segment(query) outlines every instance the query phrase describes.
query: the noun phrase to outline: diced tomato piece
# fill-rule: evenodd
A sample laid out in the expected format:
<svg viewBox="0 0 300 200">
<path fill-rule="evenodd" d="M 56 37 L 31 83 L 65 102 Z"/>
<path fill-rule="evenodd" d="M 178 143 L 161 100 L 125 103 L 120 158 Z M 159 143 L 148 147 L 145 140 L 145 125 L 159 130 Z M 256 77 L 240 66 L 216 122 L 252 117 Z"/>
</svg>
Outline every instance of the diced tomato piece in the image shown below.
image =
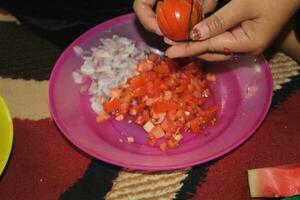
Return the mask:
<svg viewBox="0 0 300 200">
<path fill-rule="evenodd" d="M 137 70 L 140 72 L 144 72 L 149 71 L 153 69 L 154 64 L 148 60 L 145 60 L 141 61 L 138 63 Z"/>
<path fill-rule="evenodd" d="M 158 125 L 154 127 L 150 132 L 151 136 L 154 136 L 152 137 L 159 139 L 157 138 L 161 138 L 164 137 L 165 133 L 163 129 Z"/>
<path fill-rule="evenodd" d="M 132 89 L 140 88 L 141 87 L 145 86 L 146 82 L 145 77 L 141 76 L 137 76 L 135 77 L 130 80 L 130 85 Z"/>
<path fill-rule="evenodd" d="M 161 151 L 165 152 L 167 150 L 167 146 L 168 147 L 166 142 L 162 142 L 160 145 L 160 147 Z"/>
<path fill-rule="evenodd" d="M 182 93 L 188 89 L 188 85 L 182 84 L 180 86 L 176 87 L 175 91 L 178 93 Z"/>
<path fill-rule="evenodd" d="M 168 86 L 166 84 L 162 83 L 161 83 L 159 87 L 161 91 L 163 91 L 168 90 Z"/>
<path fill-rule="evenodd" d="M 154 53 L 150 53 L 148 56 L 148 60 L 154 63 L 157 63 L 160 59 L 159 55 L 158 55 Z"/>
<path fill-rule="evenodd" d="M 113 99 L 110 101 L 106 103 L 105 102 L 104 108 L 105 112 L 110 113 L 115 112 L 120 108 L 120 104 L 121 104 L 120 100 L 115 98 L 116 99 Z"/>
<path fill-rule="evenodd" d="M 120 106 L 119 110 L 120 114 L 125 115 L 127 115 L 129 111 L 129 103 L 123 102 L 125 103 L 121 103 Z"/>
<path fill-rule="evenodd" d="M 184 117 L 184 111 L 182 110 L 178 110 L 175 115 L 176 117 L 177 118 Z"/>
<path fill-rule="evenodd" d="M 169 76 L 165 78 L 164 81 L 165 84 L 170 87 L 175 87 L 177 85 L 176 80 L 174 77 L 170 76 Z"/>
<path fill-rule="evenodd" d="M 185 91 L 182 96 L 182 101 L 185 103 L 187 103 L 191 101 L 193 97 L 191 95 L 188 91 Z"/>
<path fill-rule="evenodd" d="M 171 138 L 172 134 L 172 132 L 170 131 L 166 131 L 165 136 L 166 140 L 167 139 Z"/>
<path fill-rule="evenodd" d="M 161 62 L 157 65 L 154 67 L 154 71 L 160 74 L 169 74 L 171 71 L 167 63 L 163 61 Z"/>
<path fill-rule="evenodd" d="M 148 110 L 144 110 L 142 113 L 142 121 L 145 122 L 149 121 L 150 119 L 149 111 Z"/>
<path fill-rule="evenodd" d="M 149 140 L 148 138 L 148 143 L 147 141 L 148 145 L 152 146 L 156 146 L 155 145 L 157 141 L 157 139 L 155 138 L 150 138 Z"/>
<path fill-rule="evenodd" d="M 153 84 L 153 90 L 149 92 L 152 94 L 159 95 L 161 90 L 160 88 L 161 84 L 161 81 L 158 79 L 157 79 L 153 82 L 154 86 Z"/>
<path fill-rule="evenodd" d="M 190 62 L 186 65 L 185 65 L 183 69 L 185 73 L 190 74 L 196 75 L 196 74 L 200 73 L 200 64 L 198 62 L 192 61 L 194 62 Z"/>
<path fill-rule="evenodd" d="M 198 118 L 194 119 L 190 122 L 191 129 L 193 133 L 200 133 L 201 131 L 201 130 Z"/>
<path fill-rule="evenodd" d="M 168 131 L 169 129 L 169 123 L 170 123 L 168 119 L 168 118 L 165 117 L 165 118 L 160 125 L 161 127 L 164 131 Z"/>
<path fill-rule="evenodd" d="M 154 102 L 153 109 L 155 113 L 164 113 L 170 110 L 175 110 L 179 108 L 178 104 L 176 103 L 160 102 L 156 102 L 155 104 Z"/>
<path fill-rule="evenodd" d="M 136 116 L 138 113 L 137 109 L 133 108 L 130 108 L 129 112 L 131 114 L 129 115 Z"/>
<path fill-rule="evenodd" d="M 145 101 L 145 105 L 150 106 L 151 106 L 155 103 L 155 99 L 153 98 L 149 98 Z"/>
<path fill-rule="evenodd" d="M 152 81 L 157 80 L 158 76 L 156 72 L 152 71 L 150 71 L 145 73 L 144 72 L 144 76 L 147 81 L 147 82 L 151 82 Z"/>
<path fill-rule="evenodd" d="M 164 91 L 164 100 L 167 101 L 171 100 L 172 98 L 172 92 L 168 90 Z"/>
<path fill-rule="evenodd" d="M 170 139 L 168 141 L 167 139 L 167 144 L 168 148 L 171 148 L 172 149 L 177 147 L 178 146 L 178 142 L 174 140 Z"/>
<path fill-rule="evenodd" d="M 207 80 L 212 82 L 216 81 L 216 75 L 214 74 L 208 73 L 206 76 L 206 78 Z"/>
<path fill-rule="evenodd" d="M 137 114 L 142 112 L 145 108 L 146 107 L 145 104 L 141 103 L 136 105 L 135 105 L 130 108 L 130 114 L 133 115 L 137 115 Z"/>
<path fill-rule="evenodd" d="M 122 102 L 126 103 L 130 103 L 132 99 L 132 95 L 128 94 L 130 93 L 125 93 L 127 94 L 123 94 L 125 95 L 121 97 Z"/>
<path fill-rule="evenodd" d="M 164 60 L 169 67 L 169 68 L 171 72 L 175 72 L 177 67 L 178 67 L 177 64 L 174 59 L 169 59 L 171 58 L 166 57 Z"/>
<path fill-rule="evenodd" d="M 140 98 L 144 97 L 147 93 L 147 88 L 145 86 L 144 84 L 144 86 L 137 88 L 134 90 L 132 92 L 133 97 L 142 97 Z"/>
<path fill-rule="evenodd" d="M 171 122 L 173 122 L 176 118 L 176 110 L 171 110 L 167 112 L 167 119 Z"/>
<path fill-rule="evenodd" d="M 214 116 L 218 110 L 218 106 L 214 105 L 212 106 L 211 106 L 205 109 L 200 111 L 200 115 L 203 116 L 208 116 L 206 117 Z"/>
<path fill-rule="evenodd" d="M 141 115 L 138 115 L 135 121 L 136 123 L 142 125 L 143 124 L 142 117 Z"/>
</svg>

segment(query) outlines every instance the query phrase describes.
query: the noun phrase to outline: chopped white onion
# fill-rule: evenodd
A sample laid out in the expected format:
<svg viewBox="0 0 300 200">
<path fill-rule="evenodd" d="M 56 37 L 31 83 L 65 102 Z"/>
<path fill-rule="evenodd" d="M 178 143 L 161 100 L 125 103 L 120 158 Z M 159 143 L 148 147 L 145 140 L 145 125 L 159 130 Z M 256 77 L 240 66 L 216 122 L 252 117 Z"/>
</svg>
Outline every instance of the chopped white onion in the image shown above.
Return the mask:
<svg viewBox="0 0 300 200">
<path fill-rule="evenodd" d="M 117 35 L 113 35 L 112 38 L 100 38 L 100 44 L 95 47 L 91 47 L 90 51 L 86 51 L 79 46 L 75 46 L 74 49 L 75 54 L 79 56 L 83 59 L 83 63 L 78 71 L 77 70 L 72 73 L 73 78 L 75 83 L 80 84 L 84 84 L 87 78 L 91 79 L 91 84 L 87 91 L 91 98 L 91 107 L 97 114 L 103 110 L 102 105 L 96 106 L 100 103 L 96 99 L 100 96 L 108 100 L 109 96 L 110 90 L 119 86 L 125 83 L 129 77 L 136 75 L 136 67 L 138 60 L 145 59 L 149 50 L 143 46 L 137 47 L 133 41 L 125 37 L 121 37 Z"/>
</svg>

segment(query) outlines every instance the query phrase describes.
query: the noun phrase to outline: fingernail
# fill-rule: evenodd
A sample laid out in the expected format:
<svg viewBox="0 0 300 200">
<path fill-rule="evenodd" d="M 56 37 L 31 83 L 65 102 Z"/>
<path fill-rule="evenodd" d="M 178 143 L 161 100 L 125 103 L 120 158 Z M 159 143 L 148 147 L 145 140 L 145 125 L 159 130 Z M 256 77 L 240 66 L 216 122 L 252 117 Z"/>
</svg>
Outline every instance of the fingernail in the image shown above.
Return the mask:
<svg viewBox="0 0 300 200">
<path fill-rule="evenodd" d="M 203 40 L 208 38 L 209 36 L 209 29 L 207 25 L 205 24 L 203 24 L 199 26 L 194 28 L 193 29 L 191 32 L 190 36 L 192 40 Z"/>
<path fill-rule="evenodd" d="M 199 40 L 201 38 L 201 34 L 199 29 L 195 27 L 195 29 L 194 27 L 190 34 L 190 38 L 193 40 Z"/>
</svg>

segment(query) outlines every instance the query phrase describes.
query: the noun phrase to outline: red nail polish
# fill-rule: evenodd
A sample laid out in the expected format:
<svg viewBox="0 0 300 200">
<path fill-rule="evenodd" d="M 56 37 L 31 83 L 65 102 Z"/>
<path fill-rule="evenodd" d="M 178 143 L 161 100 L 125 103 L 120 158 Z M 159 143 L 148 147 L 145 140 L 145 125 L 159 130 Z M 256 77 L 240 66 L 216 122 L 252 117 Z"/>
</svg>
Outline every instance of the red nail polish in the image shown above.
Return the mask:
<svg viewBox="0 0 300 200">
<path fill-rule="evenodd" d="M 225 47 L 224 48 L 223 50 L 225 55 L 226 53 L 227 55 L 231 54 L 231 50 L 229 48 Z"/>
</svg>

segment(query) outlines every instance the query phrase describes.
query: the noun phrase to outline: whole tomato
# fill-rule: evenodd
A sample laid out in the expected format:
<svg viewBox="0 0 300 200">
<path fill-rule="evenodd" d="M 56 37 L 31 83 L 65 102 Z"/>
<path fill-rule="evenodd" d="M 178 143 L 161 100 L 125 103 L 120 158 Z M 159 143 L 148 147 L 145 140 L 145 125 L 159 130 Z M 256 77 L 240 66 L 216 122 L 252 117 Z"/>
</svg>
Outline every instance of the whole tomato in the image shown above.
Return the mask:
<svg viewBox="0 0 300 200">
<path fill-rule="evenodd" d="M 194 0 L 194 4 L 192 0 L 165 0 L 157 2 L 156 13 L 157 21 L 160 28 L 164 35 L 168 38 L 174 41 L 180 41 L 189 39 L 189 33 L 192 27 L 202 20 L 203 16 L 202 13 L 202 7 L 199 0 Z"/>
</svg>

